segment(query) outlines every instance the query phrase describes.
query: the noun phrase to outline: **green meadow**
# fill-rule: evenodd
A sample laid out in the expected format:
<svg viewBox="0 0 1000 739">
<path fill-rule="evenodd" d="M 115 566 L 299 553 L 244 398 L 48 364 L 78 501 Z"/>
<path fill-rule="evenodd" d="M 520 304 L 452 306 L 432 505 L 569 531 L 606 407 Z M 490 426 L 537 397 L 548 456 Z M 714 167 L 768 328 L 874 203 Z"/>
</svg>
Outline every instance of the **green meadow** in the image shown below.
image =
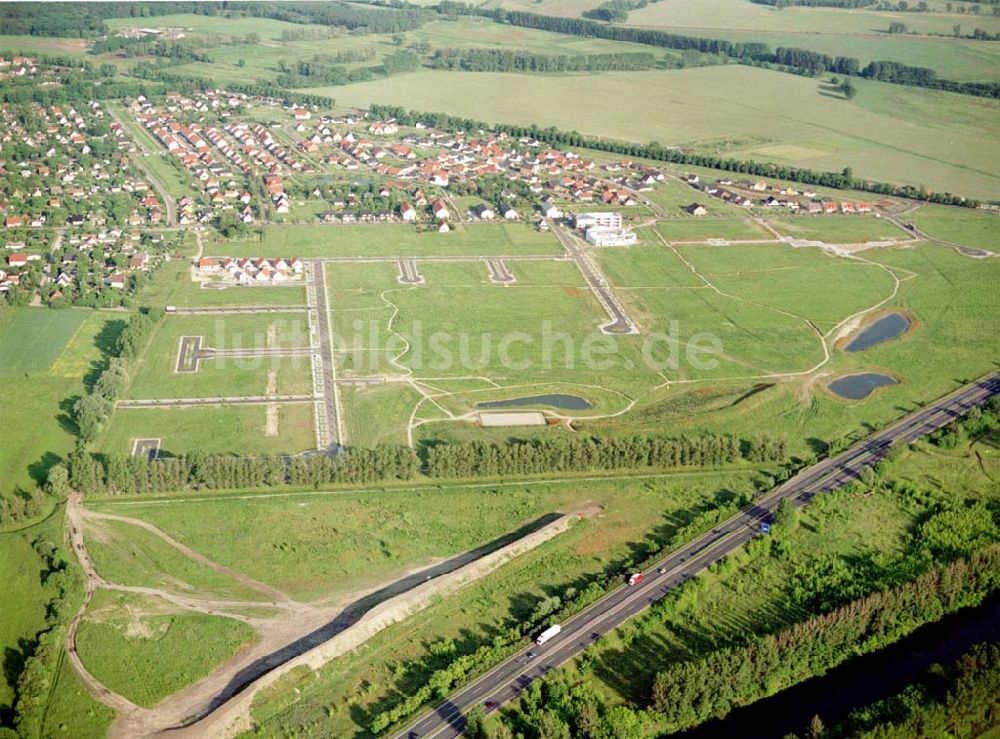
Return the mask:
<svg viewBox="0 0 1000 739">
<path fill-rule="evenodd" d="M 313 409 L 311 402 L 278 405 L 276 434 L 269 435 L 267 431 L 267 411 L 264 405 L 214 407 L 152 408 L 126 408 L 117 410 L 96 442 L 97 449 L 104 453 L 131 454 L 135 439 L 161 439 L 160 454 L 179 455 L 197 450 L 209 453 L 271 454 L 277 452 L 297 453 L 315 448 Z"/>
<path fill-rule="evenodd" d="M 276 373 L 275 395 L 312 393 L 311 361 L 309 356 L 232 357 L 221 355 L 201 361 L 197 372 L 175 372 L 181 338 L 185 336 L 203 336 L 202 346 L 221 350 L 307 347 L 310 343 L 305 316 L 298 312 L 265 316 L 243 315 L 203 316 L 167 315 L 157 327 L 149 346 L 138 361 L 127 397 L 135 399 L 236 396 L 265 394 L 270 373 Z"/>
<path fill-rule="evenodd" d="M 111 689 L 141 706 L 151 707 L 167 696 L 205 676 L 254 638 L 253 628 L 237 620 L 200 614 L 168 611 L 157 598 L 121 593 L 98 592 L 79 628 L 77 639 L 79 655 L 93 675 Z"/>
<path fill-rule="evenodd" d="M 233 242 L 220 242 L 206 245 L 206 254 L 235 257 L 252 256 L 292 257 L 443 256 L 543 255 L 561 253 L 562 248 L 553 234 L 540 232 L 529 224 L 515 223 L 455 225 L 451 232 L 442 234 L 435 227 L 420 231 L 416 226 L 403 224 L 268 226 L 257 239 Z"/>
<path fill-rule="evenodd" d="M 25 308 L 0 312 L 0 393 L 5 399 L 3 416 L 8 429 L 0 446 L 0 494 L 7 494 L 20 487 L 29 489 L 44 481 L 45 471 L 73 449 L 75 427 L 69 417 L 71 400 L 86 393 L 88 382 L 94 379 L 124 322 L 119 314 L 95 312 L 83 309 L 51 310 Z"/>
<path fill-rule="evenodd" d="M 924 205 L 903 217 L 904 221 L 912 223 L 931 237 L 967 246 L 997 251 L 1000 247 L 1000 218 L 995 213 L 977 212 L 944 206 Z"/>
<path fill-rule="evenodd" d="M 814 453 L 832 439 L 859 438 L 898 417 L 993 369 L 999 351 L 997 318 L 1000 300 L 987 286 L 1000 279 L 996 260 L 973 260 L 945 247 L 924 245 L 864 251 L 862 262 L 833 259 L 811 249 L 760 246 L 752 248 L 685 246 L 679 251 L 720 290 L 774 311 L 787 311 L 818 324 L 819 330 L 830 335 L 831 324 L 864 306 L 883 302 L 878 311 L 902 310 L 914 321 L 911 329 L 901 337 L 861 352 L 847 353 L 833 346 L 830 360 L 809 375 L 767 378 L 750 371 L 743 380 L 676 383 L 643 396 L 626 416 L 583 423 L 582 427 L 610 432 L 652 432 L 665 427 L 688 433 L 719 429 L 744 436 L 762 428 L 787 437 L 794 452 Z M 838 375 L 865 370 L 888 371 L 901 382 L 860 402 L 846 403 L 829 394 L 824 386 Z M 673 306 L 668 296 L 709 292 L 705 290 L 626 290 L 627 304 Z M 757 338 L 775 350 L 766 356 L 781 356 L 790 346 L 768 327 Z M 890 270 L 900 282 L 895 297 L 891 298 L 894 281 L 881 267 Z M 734 353 L 735 346 L 723 340 L 725 354 Z M 724 327 L 728 314 L 720 314 L 715 319 Z"/>
<path fill-rule="evenodd" d="M 453 509 L 455 520 L 466 515 L 465 524 L 480 528 L 499 515 L 495 506 L 521 505 L 525 518 L 589 501 L 604 507 L 597 517 L 578 522 L 567 532 L 508 563 L 495 572 L 374 636 L 364 647 L 323 667 L 316 678 L 303 681 L 292 674 L 255 699 L 252 716 L 266 734 L 281 727 L 303 733 L 322 732 L 340 736 L 363 733 L 381 701 L 429 678 L 428 662 L 434 662 L 433 654 L 461 654 L 488 640 L 497 630 L 526 617 L 545 597 L 567 595 L 604 571 L 623 571 L 649 547 L 664 541 L 702 509 L 726 500 L 749 484 L 748 474 L 713 472 L 711 478 L 698 475 L 553 485 L 539 484 L 472 491 L 451 491 L 438 503 Z M 420 522 L 425 503 L 434 501 L 433 497 L 413 501 L 412 514 Z"/>
</svg>

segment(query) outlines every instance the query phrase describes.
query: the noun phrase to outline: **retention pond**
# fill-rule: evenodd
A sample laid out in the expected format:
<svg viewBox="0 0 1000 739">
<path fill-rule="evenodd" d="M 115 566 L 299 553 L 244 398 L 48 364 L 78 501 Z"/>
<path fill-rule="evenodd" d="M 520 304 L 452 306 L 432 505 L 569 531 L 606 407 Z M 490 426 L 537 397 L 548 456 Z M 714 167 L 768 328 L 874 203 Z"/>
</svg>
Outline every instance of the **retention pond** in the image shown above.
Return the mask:
<svg viewBox="0 0 1000 739">
<path fill-rule="evenodd" d="M 839 397 L 850 400 L 863 400 L 878 388 L 898 384 L 896 379 L 884 374 L 875 372 L 864 372 L 843 376 L 829 383 L 828 388 Z"/>
<path fill-rule="evenodd" d="M 911 324 L 909 319 L 903 314 L 894 312 L 881 317 L 864 329 L 846 346 L 845 351 L 853 353 L 869 349 L 881 343 L 897 338 L 907 331 Z"/>
<path fill-rule="evenodd" d="M 545 394 L 494 401 L 477 403 L 477 409 L 493 409 L 532 406 L 547 406 L 567 410 L 587 410 L 593 407 L 589 401 L 579 396 L 563 394 Z"/>
</svg>

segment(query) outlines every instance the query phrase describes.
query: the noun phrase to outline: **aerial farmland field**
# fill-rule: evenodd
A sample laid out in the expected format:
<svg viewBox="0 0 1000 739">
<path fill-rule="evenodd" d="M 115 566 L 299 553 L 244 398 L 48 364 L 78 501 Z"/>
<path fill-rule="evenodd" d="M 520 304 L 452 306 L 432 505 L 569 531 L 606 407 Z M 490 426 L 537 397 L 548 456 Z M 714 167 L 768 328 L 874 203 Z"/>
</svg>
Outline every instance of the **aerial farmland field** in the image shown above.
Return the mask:
<svg viewBox="0 0 1000 739">
<path fill-rule="evenodd" d="M 830 736 L 993 736 L 998 728 L 1000 508 L 1000 9 L 970 0 L 526 0 L 295 3 L 273 0 L 251 3 L 10 3 L 0 6 L 0 575 L 7 587 L 0 601 L 0 737 L 491 737 Z"/>
</svg>

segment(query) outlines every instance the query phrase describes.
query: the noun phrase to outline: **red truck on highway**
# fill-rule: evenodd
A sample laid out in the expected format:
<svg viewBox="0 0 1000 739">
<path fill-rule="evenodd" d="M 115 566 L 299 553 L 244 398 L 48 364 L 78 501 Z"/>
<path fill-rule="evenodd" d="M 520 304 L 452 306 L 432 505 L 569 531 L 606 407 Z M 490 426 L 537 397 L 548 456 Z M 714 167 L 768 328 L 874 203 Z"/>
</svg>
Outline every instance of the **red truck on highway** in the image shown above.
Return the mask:
<svg viewBox="0 0 1000 739">
<path fill-rule="evenodd" d="M 629 577 L 628 582 L 629 586 L 635 585 L 643 581 L 644 577 L 643 573 L 634 573 Z"/>
</svg>

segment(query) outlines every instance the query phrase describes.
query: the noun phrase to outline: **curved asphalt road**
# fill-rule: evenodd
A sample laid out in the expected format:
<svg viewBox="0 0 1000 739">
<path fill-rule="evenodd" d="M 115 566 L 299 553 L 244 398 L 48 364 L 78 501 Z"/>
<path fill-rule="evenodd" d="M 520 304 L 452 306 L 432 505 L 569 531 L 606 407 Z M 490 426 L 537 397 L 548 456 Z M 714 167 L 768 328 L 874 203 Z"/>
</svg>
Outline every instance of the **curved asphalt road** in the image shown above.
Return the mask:
<svg viewBox="0 0 1000 739">
<path fill-rule="evenodd" d="M 640 585 L 618 589 L 563 623 L 561 633 L 543 646 L 526 648 L 460 690 L 398 734 L 399 738 L 418 737 L 452 738 L 460 735 L 465 726 L 465 712 L 475 706 L 490 703 L 490 709 L 515 698 L 525 686 L 575 656 L 602 635 L 608 633 L 645 609 L 676 586 L 758 535 L 761 523 L 768 520 L 780 500 L 786 498 L 798 505 L 804 505 L 816 494 L 834 489 L 858 476 L 862 469 L 879 461 L 895 442 L 909 443 L 945 425 L 971 408 L 984 403 L 1000 392 L 1000 372 L 995 372 L 911 414 L 838 455 L 808 468 L 714 529 L 673 552 L 665 559 L 645 572 L 645 579 Z"/>
</svg>

